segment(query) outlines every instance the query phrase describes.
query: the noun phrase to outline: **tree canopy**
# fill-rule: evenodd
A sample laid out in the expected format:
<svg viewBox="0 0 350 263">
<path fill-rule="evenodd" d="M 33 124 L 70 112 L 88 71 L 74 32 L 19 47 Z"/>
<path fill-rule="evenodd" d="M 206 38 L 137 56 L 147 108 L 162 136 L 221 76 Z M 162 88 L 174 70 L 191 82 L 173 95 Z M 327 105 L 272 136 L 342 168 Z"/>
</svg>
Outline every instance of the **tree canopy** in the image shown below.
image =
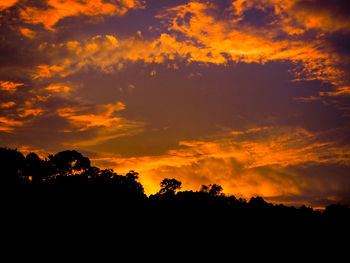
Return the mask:
<svg viewBox="0 0 350 263">
<path fill-rule="evenodd" d="M 304 205 L 300 208 L 290 207 L 280 204 L 272 204 L 267 202 L 260 196 L 253 197 L 248 201 L 241 198 L 237 199 L 232 195 L 223 194 L 223 187 L 217 184 L 202 185 L 199 191 L 187 190 L 182 191 L 182 182 L 174 178 L 165 178 L 160 183 L 160 189 L 155 195 L 146 196 L 143 186 L 139 181 L 139 173 L 131 169 L 126 175 L 119 175 L 112 169 L 101 169 L 92 165 L 89 158 L 74 150 L 63 151 L 43 159 L 34 152 L 29 153 L 25 156 L 15 149 L 0 148 L 0 181 L 3 192 L 11 192 L 15 191 L 18 198 L 29 199 L 33 196 L 37 196 L 48 201 L 52 199 L 60 200 L 64 197 L 67 202 L 84 199 L 101 204 L 112 204 L 117 201 L 125 204 L 133 200 L 142 200 L 152 207 L 167 207 L 167 209 L 180 209 L 189 208 L 185 211 L 195 211 L 205 214 L 209 211 L 219 211 L 231 214 L 242 214 L 254 216 L 261 212 L 265 215 L 315 217 L 321 216 L 350 218 L 350 210 L 348 206 L 343 204 L 334 204 L 327 206 L 324 212 L 322 213 Z M 165 205 L 160 205 L 159 201 L 166 201 Z"/>
</svg>

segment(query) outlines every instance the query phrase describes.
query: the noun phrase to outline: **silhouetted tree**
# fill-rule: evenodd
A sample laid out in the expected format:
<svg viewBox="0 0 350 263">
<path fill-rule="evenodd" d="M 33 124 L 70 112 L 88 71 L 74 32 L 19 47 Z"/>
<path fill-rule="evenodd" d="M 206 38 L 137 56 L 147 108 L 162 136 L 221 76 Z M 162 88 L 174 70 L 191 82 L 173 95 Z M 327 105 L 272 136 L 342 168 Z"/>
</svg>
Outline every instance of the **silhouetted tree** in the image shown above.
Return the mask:
<svg viewBox="0 0 350 263">
<path fill-rule="evenodd" d="M 243 198 L 239 197 L 241 198 L 237 199 L 238 202 L 242 204 L 246 204 L 247 202 L 247 200 Z"/>
<path fill-rule="evenodd" d="M 96 167 L 89 167 L 87 170 L 82 173 L 82 175 L 87 176 L 89 184 L 95 185 L 99 185 L 110 184 L 117 182 L 119 180 L 117 179 L 118 175 L 112 170 L 114 169 L 106 169 L 102 170 Z"/>
<path fill-rule="evenodd" d="M 350 216 L 350 208 L 346 205 L 342 205 L 338 203 L 339 204 L 333 204 L 326 206 L 324 214 L 329 217 L 336 217 L 341 218 L 339 217 L 345 218 L 349 218 Z"/>
<path fill-rule="evenodd" d="M 63 176 L 68 176 L 81 175 L 87 171 L 91 167 L 89 158 L 85 157 L 80 153 L 74 150 L 69 150 L 60 152 L 55 155 L 49 155 L 49 164 L 51 171 L 51 175 L 65 177 Z"/>
<path fill-rule="evenodd" d="M 258 196 L 256 197 L 252 197 L 249 202 L 248 204 L 251 208 L 256 209 L 261 209 L 268 208 L 269 206 L 269 205 L 262 197 Z"/>
<path fill-rule="evenodd" d="M 32 183 L 37 184 L 41 183 L 42 177 L 44 177 L 45 176 L 44 163 L 39 157 L 38 155 L 32 152 L 26 155 L 25 162 L 24 175 L 30 179 L 31 179 Z"/>
<path fill-rule="evenodd" d="M 209 186 L 205 185 L 202 185 L 200 191 L 201 192 L 203 192 L 208 193 L 209 191 Z"/>
<path fill-rule="evenodd" d="M 2 183 L 2 184 L 6 185 L 10 184 L 14 184 L 18 182 L 22 179 L 25 161 L 25 159 L 22 153 L 18 152 L 17 149 L 15 150 L 4 148 L 0 148 L 0 163 L 1 175 L 0 179 Z"/>
<path fill-rule="evenodd" d="M 82 174 L 88 177 L 88 182 L 90 185 L 95 186 L 95 190 L 101 191 L 101 195 L 109 194 L 119 198 L 127 198 L 136 199 L 145 198 L 144 189 L 141 183 L 137 182 L 138 177 L 138 173 L 132 170 L 128 172 L 125 176 L 119 175 L 112 170 L 114 169 L 107 169 L 101 170 L 96 167 L 91 167 Z"/>
<path fill-rule="evenodd" d="M 314 211 L 313 210 L 311 207 L 307 207 L 304 205 L 302 205 L 298 210 L 298 214 L 304 216 L 312 216 Z"/>
<path fill-rule="evenodd" d="M 138 179 L 139 177 L 138 178 L 139 173 L 138 173 L 133 170 L 131 170 L 126 174 L 126 178 L 129 180 L 134 181 Z"/>
<path fill-rule="evenodd" d="M 207 185 L 202 185 L 201 190 L 200 188 L 200 192 L 208 193 L 210 195 L 215 197 L 221 195 L 221 194 L 223 190 L 223 189 L 220 185 L 214 184 L 211 184 Z"/>
<path fill-rule="evenodd" d="M 181 189 L 181 182 L 175 179 L 171 179 L 165 178 L 160 184 L 161 188 L 159 192 L 159 194 L 163 195 L 167 195 L 167 196 L 171 195 L 175 195 L 175 194 L 177 190 Z"/>
<path fill-rule="evenodd" d="M 137 198 L 143 198 L 145 197 L 143 185 L 137 181 L 139 173 L 135 172 L 134 170 L 130 170 L 126 175 L 127 176 L 121 176 L 121 180 L 123 188 L 127 192 L 133 196 Z"/>
</svg>

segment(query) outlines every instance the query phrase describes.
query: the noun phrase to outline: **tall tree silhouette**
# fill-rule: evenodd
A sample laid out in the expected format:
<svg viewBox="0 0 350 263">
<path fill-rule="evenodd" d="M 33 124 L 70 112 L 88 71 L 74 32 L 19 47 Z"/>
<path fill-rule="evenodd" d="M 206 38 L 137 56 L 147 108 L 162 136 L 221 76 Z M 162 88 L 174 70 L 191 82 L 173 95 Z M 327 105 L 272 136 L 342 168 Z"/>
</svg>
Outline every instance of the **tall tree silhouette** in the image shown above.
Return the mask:
<svg viewBox="0 0 350 263">
<path fill-rule="evenodd" d="M 81 175 L 85 172 L 91 167 L 89 158 L 85 157 L 80 153 L 74 150 L 63 151 L 58 153 L 54 155 L 49 155 L 49 164 L 50 170 L 51 175 L 64 177 L 69 176 Z"/>
<path fill-rule="evenodd" d="M 44 170 L 45 164 L 44 166 L 44 161 L 40 159 L 40 157 L 36 154 L 32 152 L 28 154 L 27 155 L 25 159 L 24 175 L 32 181 L 32 183 L 37 184 L 41 183 L 42 179 L 47 173 L 48 172 Z"/>
<path fill-rule="evenodd" d="M 138 173 L 132 170 L 128 172 L 125 176 L 119 175 L 111 169 L 104 169 L 102 170 L 96 167 L 91 167 L 81 174 L 81 176 L 86 176 L 88 179 L 88 184 L 97 192 L 102 196 L 111 195 L 116 198 L 137 199 L 142 199 L 146 198 L 142 184 L 138 182 Z"/>
<path fill-rule="evenodd" d="M 176 191 L 180 189 L 182 184 L 181 182 L 173 178 L 174 179 L 164 178 L 160 183 L 160 185 L 161 189 L 155 195 L 151 195 L 150 198 L 150 199 L 155 200 L 165 200 L 174 199 L 176 196 Z"/>
<path fill-rule="evenodd" d="M 173 178 L 174 179 L 170 179 L 166 178 L 160 183 L 161 188 L 159 192 L 159 194 L 168 196 L 172 196 L 175 195 L 176 191 L 180 189 L 181 189 L 181 182 Z"/>
<path fill-rule="evenodd" d="M 23 176 L 23 172 L 25 163 L 25 158 L 22 153 L 21 153 L 16 150 L 9 149 L 5 148 L 0 148 L 0 161 L 1 177 L 0 179 L 4 185 L 13 184 L 17 183 L 21 180 L 21 176 Z"/>
</svg>

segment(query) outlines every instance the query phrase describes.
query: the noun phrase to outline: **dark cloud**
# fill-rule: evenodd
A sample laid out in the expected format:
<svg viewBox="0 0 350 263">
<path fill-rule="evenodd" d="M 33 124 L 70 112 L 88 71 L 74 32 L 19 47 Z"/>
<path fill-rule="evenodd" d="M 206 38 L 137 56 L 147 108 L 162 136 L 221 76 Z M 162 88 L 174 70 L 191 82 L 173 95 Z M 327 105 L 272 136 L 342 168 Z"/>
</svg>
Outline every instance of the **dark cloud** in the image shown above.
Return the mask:
<svg viewBox="0 0 350 263">
<path fill-rule="evenodd" d="M 339 19 L 343 19 L 349 21 L 350 8 L 350 4 L 349 1 L 345 0 L 330 0 L 332 1 L 326 0 L 299 0 L 294 4 L 294 8 L 308 11 L 312 14 L 322 13 L 325 14 L 329 14 L 332 18 Z"/>
<path fill-rule="evenodd" d="M 295 2 L 291 9 L 295 14 L 298 21 L 308 28 L 315 28 L 323 30 L 327 32 L 331 32 L 342 31 L 349 32 L 350 19 L 349 18 L 350 10 L 350 6 L 349 1 L 343 0 L 327 1 L 329 0 L 302 0 Z"/>
<path fill-rule="evenodd" d="M 308 164 L 304 164 L 300 166 L 291 166 L 286 168 L 286 171 L 290 171 L 298 178 L 300 194 L 295 196 L 278 197 L 276 198 L 281 198 L 281 202 L 285 201 L 296 202 L 300 203 L 304 200 L 309 200 L 311 206 L 325 206 L 337 202 L 344 204 L 350 204 L 350 177 L 348 176 L 350 167 L 345 165 L 333 164 L 319 164 L 312 163 Z"/>
<path fill-rule="evenodd" d="M 246 11 L 242 14 L 243 18 L 240 20 L 240 24 L 246 24 L 259 28 L 263 28 L 267 29 L 272 26 L 274 26 L 270 24 L 275 21 L 277 17 L 275 15 L 275 11 L 273 7 L 262 9 L 252 8 Z"/>
<path fill-rule="evenodd" d="M 331 50 L 340 56 L 342 60 L 344 68 L 345 68 L 349 69 L 350 59 L 350 33 L 338 32 L 336 32 L 332 34 L 328 34 L 326 37 L 326 40 Z"/>
</svg>

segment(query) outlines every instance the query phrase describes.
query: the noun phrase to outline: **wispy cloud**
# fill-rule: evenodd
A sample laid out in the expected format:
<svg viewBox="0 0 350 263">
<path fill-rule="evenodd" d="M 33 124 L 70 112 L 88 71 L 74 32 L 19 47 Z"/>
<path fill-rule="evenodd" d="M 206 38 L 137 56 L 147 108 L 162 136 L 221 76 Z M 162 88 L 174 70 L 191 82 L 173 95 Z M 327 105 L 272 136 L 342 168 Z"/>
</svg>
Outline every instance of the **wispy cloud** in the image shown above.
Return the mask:
<svg viewBox="0 0 350 263">
<path fill-rule="evenodd" d="M 298 13 L 311 12 L 310 17 L 316 18 L 312 11 L 304 6 L 303 1 L 269 1 L 237 1 L 225 9 L 214 3 L 208 4 L 201 1 L 191 1 L 185 4 L 166 9 L 156 17 L 161 20 L 166 27 L 165 31 L 155 38 L 143 38 L 138 35 L 127 37 L 119 37 L 115 35 L 98 35 L 89 39 L 71 41 L 47 47 L 47 53 L 52 55 L 53 65 L 39 65 L 33 78 L 49 78 L 58 74 L 63 77 L 87 69 L 93 68 L 107 73 L 111 73 L 124 68 L 125 63 L 141 61 L 148 63 L 160 63 L 180 59 L 190 62 L 210 63 L 224 65 L 233 61 L 239 63 L 255 63 L 264 64 L 271 61 L 288 61 L 296 66 L 291 71 L 296 81 L 320 80 L 334 86 L 335 93 L 328 93 L 329 97 L 336 93 L 338 89 L 342 90 L 348 86 L 348 74 L 344 69 L 346 62 L 345 58 L 330 48 L 323 27 L 317 27 L 316 37 L 311 38 L 307 32 L 312 27 L 304 21 L 307 17 Z M 273 17 L 271 21 L 264 26 L 252 24 L 244 20 L 248 12 L 256 12 L 260 9 L 266 17 Z M 229 19 L 223 19 L 217 14 L 221 12 Z M 334 30 L 344 30 L 335 26 Z M 300 15 L 303 19 L 298 19 Z"/>
<path fill-rule="evenodd" d="M 15 120 L 11 118 L 5 117 L 0 117 L 0 131 L 6 132 L 10 132 L 9 133 L 13 132 L 16 127 L 19 127 L 23 125 L 23 122 L 21 121 Z"/>
<path fill-rule="evenodd" d="M 74 108 L 69 107 L 56 109 L 59 116 L 67 119 L 77 130 L 75 131 L 82 132 L 92 130 L 94 131 L 94 137 L 86 139 L 77 139 L 67 144 L 77 147 L 97 145 L 110 140 L 123 136 L 130 136 L 142 132 L 145 125 L 143 122 L 131 121 L 116 115 L 116 113 L 125 109 L 127 107 L 121 101 L 114 104 L 98 105 L 94 107 L 89 106 Z"/>
<path fill-rule="evenodd" d="M 82 1 L 72 0 L 48 0 L 45 8 L 33 6 L 24 6 L 20 13 L 22 19 L 27 23 L 42 24 L 49 30 L 54 30 L 54 26 L 61 20 L 67 17 L 81 16 L 85 16 L 110 15 L 108 16 L 117 15 L 123 15 L 130 9 L 141 8 L 144 6 L 143 1 L 135 0 L 120 0 L 111 2 L 107 2 L 100 0 L 86 0 Z"/>
<path fill-rule="evenodd" d="M 83 131 L 90 128 L 95 127 L 111 127 L 115 123 L 121 122 L 121 117 L 112 117 L 113 113 L 125 109 L 125 105 L 121 102 L 117 102 L 115 105 L 111 104 L 104 105 L 104 110 L 99 114 L 90 114 L 78 113 L 82 109 L 70 108 L 62 108 L 57 110 L 59 116 L 64 117 L 70 120 L 72 124 L 78 127 L 80 131 Z"/>
<path fill-rule="evenodd" d="M 4 91 L 13 92 L 14 92 L 18 89 L 17 88 L 24 85 L 24 83 L 17 83 L 10 81 L 0 81 L 0 89 Z"/>
<path fill-rule="evenodd" d="M 349 158 L 350 148 L 344 148 L 335 141 L 322 141 L 323 134 L 313 134 L 305 130 L 288 127 L 281 128 L 273 127 L 268 128 L 260 127 L 253 130 L 260 135 L 254 134 L 252 129 L 247 132 L 238 133 L 223 139 L 195 141 L 183 141 L 179 143 L 180 148 L 171 150 L 166 155 L 160 156 L 148 156 L 127 158 L 106 156 L 94 159 L 94 163 L 115 167 L 116 171 L 125 172 L 129 169 L 135 169 L 141 173 L 141 179 L 149 194 L 158 191 L 157 184 L 165 177 L 170 175 L 182 181 L 186 189 L 199 189 L 201 184 L 216 183 L 223 185 L 225 192 L 239 196 L 248 197 L 259 195 L 271 198 L 275 197 L 278 203 L 282 197 L 304 195 L 304 187 L 316 178 L 303 177 L 295 172 L 291 167 L 313 167 L 335 165 L 341 165 L 350 166 Z M 329 182 L 336 184 L 338 188 L 342 188 L 342 183 L 349 183 L 345 177 L 343 182 L 332 181 L 331 175 L 319 175 L 318 182 L 325 191 Z M 235 136 L 241 136 L 240 140 Z M 339 200 L 344 197 L 338 196 Z"/>
<path fill-rule="evenodd" d="M 0 11 L 1 11 L 12 6 L 18 2 L 18 0 L 2 0 L 0 4 Z"/>
</svg>

